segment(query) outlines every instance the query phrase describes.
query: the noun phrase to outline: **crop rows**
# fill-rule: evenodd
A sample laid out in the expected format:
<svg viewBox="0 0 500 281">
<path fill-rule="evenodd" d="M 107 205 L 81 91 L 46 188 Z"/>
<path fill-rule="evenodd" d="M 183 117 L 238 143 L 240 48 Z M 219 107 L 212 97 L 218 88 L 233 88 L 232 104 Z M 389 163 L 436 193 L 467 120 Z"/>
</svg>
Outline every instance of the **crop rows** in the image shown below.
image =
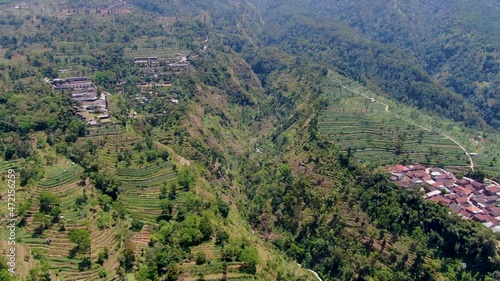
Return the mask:
<svg viewBox="0 0 500 281">
<path fill-rule="evenodd" d="M 57 165 L 51 167 L 47 169 L 46 175 L 44 180 L 39 183 L 40 187 L 49 188 L 58 186 L 75 181 L 79 177 L 83 170 L 80 166 L 75 165 L 71 165 L 67 167 L 59 166 L 61 165 Z"/>
<path fill-rule="evenodd" d="M 353 155 L 362 162 L 366 161 L 381 164 L 392 163 L 397 156 L 398 145 L 400 153 L 403 157 L 408 157 L 410 161 L 426 163 L 429 158 L 433 164 L 459 166 L 468 166 L 467 157 L 457 145 L 440 135 L 417 127 L 397 117 L 381 112 L 377 114 L 372 114 L 350 107 L 340 109 L 333 106 L 324 112 L 320 119 L 319 125 L 321 133 L 333 142 L 342 151 L 346 152 L 350 150 Z"/>
<path fill-rule="evenodd" d="M 162 169 L 169 167 L 171 168 L 173 166 L 168 162 L 161 162 L 160 164 L 154 165 L 134 169 L 132 168 L 120 168 L 116 169 L 117 175 L 124 177 L 146 177 L 150 175 L 158 172 Z"/>
<path fill-rule="evenodd" d="M 131 168 L 126 169 L 122 168 L 117 170 L 117 173 L 120 179 L 123 183 L 124 190 L 120 196 L 120 201 L 123 202 L 134 218 L 147 223 L 155 223 L 156 218 L 161 212 L 159 207 L 160 201 L 159 197 L 160 193 L 160 186 L 176 178 L 176 172 L 172 169 L 172 165 L 165 161 L 157 166 L 151 166 L 143 168 L 139 168 L 135 169 Z"/>
</svg>

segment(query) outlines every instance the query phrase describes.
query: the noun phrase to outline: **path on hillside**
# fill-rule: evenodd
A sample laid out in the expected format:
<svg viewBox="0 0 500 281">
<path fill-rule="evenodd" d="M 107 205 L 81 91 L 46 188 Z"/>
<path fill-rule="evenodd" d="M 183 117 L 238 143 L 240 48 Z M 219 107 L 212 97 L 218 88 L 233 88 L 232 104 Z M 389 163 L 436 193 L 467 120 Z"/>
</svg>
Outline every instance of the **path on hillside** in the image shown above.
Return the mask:
<svg viewBox="0 0 500 281">
<path fill-rule="evenodd" d="M 381 104 L 385 106 L 385 111 L 389 113 L 389 106 L 386 104 L 377 100 L 374 98 L 362 93 L 350 89 L 344 85 L 340 79 L 336 78 L 336 79 L 340 84 L 343 88 L 351 92 L 362 96 L 373 101 L 374 102 Z M 453 142 L 461 148 L 468 158 L 470 163 L 470 167 L 473 172 L 474 170 L 474 166 L 475 166 L 472 158 L 469 153 L 464 146 L 463 146 L 457 141 L 449 136 L 436 132 L 436 133 Z M 414 122 L 407 119 L 396 114 L 395 116 L 400 119 L 404 121 L 420 128 L 427 131 L 431 132 L 432 130 L 428 128 L 422 126 Z"/>
<path fill-rule="evenodd" d="M 312 273 L 319 281 L 323 281 L 317 272 L 314 271 L 310 269 L 304 268 L 302 269 L 304 269 Z M 302 265 L 298 263 L 297 264 L 298 266 L 302 268 Z"/>
<path fill-rule="evenodd" d="M 377 100 L 374 98 L 362 93 L 360 93 L 356 91 L 352 90 L 348 88 L 344 85 L 343 85 L 341 81 L 337 78 L 337 79 L 342 87 L 347 90 L 351 92 L 362 96 L 373 101 L 373 102 L 381 104 L 385 106 L 385 111 L 388 112 L 389 112 L 389 106 L 386 104 Z"/>
</svg>

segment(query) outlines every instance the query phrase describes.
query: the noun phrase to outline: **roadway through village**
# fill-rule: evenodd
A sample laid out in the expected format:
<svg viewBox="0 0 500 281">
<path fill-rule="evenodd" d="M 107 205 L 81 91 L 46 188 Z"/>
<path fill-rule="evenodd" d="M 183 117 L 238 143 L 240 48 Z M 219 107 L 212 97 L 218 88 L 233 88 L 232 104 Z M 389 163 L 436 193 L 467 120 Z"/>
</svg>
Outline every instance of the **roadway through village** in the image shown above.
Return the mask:
<svg viewBox="0 0 500 281">
<path fill-rule="evenodd" d="M 385 106 L 385 111 L 390 113 L 389 109 L 389 105 L 377 100 L 374 98 L 362 93 L 356 91 L 349 88 L 344 85 L 340 79 L 336 78 L 336 79 L 342 87 L 350 92 L 355 94 L 360 95 L 376 103 L 378 103 L 384 106 Z M 457 141 L 451 137 L 437 132 L 436 133 L 447 139 L 451 141 L 461 148 L 468 158 L 469 160 L 471 170 L 474 171 L 474 166 L 475 166 L 472 158 L 470 154 L 463 145 L 462 145 Z M 400 119 L 406 122 L 422 129 L 430 132 L 432 131 L 431 129 L 424 127 L 414 122 L 407 119 L 396 114 L 395 117 Z"/>
</svg>

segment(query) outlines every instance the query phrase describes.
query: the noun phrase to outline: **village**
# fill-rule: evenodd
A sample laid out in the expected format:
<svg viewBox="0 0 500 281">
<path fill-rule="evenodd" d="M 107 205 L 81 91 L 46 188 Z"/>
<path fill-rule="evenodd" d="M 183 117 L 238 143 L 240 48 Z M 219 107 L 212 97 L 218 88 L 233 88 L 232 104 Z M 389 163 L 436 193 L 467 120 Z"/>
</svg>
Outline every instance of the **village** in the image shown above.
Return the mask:
<svg viewBox="0 0 500 281">
<path fill-rule="evenodd" d="M 87 126 L 97 126 L 103 123 L 111 122 L 111 116 L 108 111 L 108 97 L 110 94 L 106 92 L 99 92 L 96 86 L 90 78 L 86 77 L 69 77 L 65 79 L 58 78 L 51 80 L 45 77 L 45 82 L 51 84 L 54 89 L 64 92 L 68 92 L 73 100 L 78 102 L 78 106 L 74 107 L 78 117 L 85 121 Z M 158 94 L 153 92 L 153 87 L 167 87 L 171 86 L 170 81 L 173 75 L 181 73 L 188 67 L 187 61 L 187 57 L 183 56 L 180 60 L 176 60 L 174 64 L 156 57 L 147 56 L 149 57 L 136 57 L 133 61 L 142 71 L 142 80 L 137 84 L 140 89 L 140 93 L 135 94 L 135 99 L 141 104 L 148 103 L 151 97 Z M 173 104 L 178 104 L 179 100 L 172 97 L 169 102 Z M 165 67 L 169 67 L 169 71 L 165 72 Z M 182 56 L 180 53 L 176 55 Z M 121 82 L 116 85 L 121 85 Z"/>
<path fill-rule="evenodd" d="M 420 165 L 396 165 L 388 168 L 391 174 L 391 180 L 402 188 L 419 187 L 422 192 L 425 192 L 424 198 L 439 204 L 446 206 L 454 213 L 465 219 L 471 219 L 480 223 L 496 232 L 500 232 L 500 191 L 500 187 L 497 183 L 486 180 L 482 183 L 473 179 L 465 177 L 458 179 L 453 173 L 449 172 L 444 169 L 435 167 L 427 167 Z"/>
<path fill-rule="evenodd" d="M 108 102 L 107 97 L 108 93 L 104 92 L 99 92 L 90 78 L 84 77 L 70 77 L 65 79 L 54 79 L 50 82 L 55 89 L 61 91 L 67 91 L 71 94 L 72 99 L 79 102 L 79 106 L 75 106 L 76 114 L 78 117 L 85 121 L 87 126 L 95 126 L 102 122 L 110 122 L 110 115 L 108 112 Z"/>
</svg>

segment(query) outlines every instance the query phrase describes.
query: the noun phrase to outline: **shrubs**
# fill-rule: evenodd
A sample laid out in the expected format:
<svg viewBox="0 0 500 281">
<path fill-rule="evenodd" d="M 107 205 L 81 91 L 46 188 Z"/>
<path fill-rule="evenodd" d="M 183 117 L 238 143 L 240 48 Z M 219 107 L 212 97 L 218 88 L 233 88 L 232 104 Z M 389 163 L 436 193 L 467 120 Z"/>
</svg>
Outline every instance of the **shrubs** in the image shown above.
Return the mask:
<svg viewBox="0 0 500 281">
<path fill-rule="evenodd" d="M 89 231 L 85 229 L 77 229 L 70 232 L 69 237 L 70 241 L 77 244 L 77 245 L 74 250 L 79 253 L 85 253 L 90 250 L 90 246 L 91 242 L 90 235 Z"/>
<path fill-rule="evenodd" d="M 203 252 L 197 252 L 195 257 L 195 261 L 197 265 L 201 265 L 207 262 L 208 261 L 205 253 Z"/>
</svg>

